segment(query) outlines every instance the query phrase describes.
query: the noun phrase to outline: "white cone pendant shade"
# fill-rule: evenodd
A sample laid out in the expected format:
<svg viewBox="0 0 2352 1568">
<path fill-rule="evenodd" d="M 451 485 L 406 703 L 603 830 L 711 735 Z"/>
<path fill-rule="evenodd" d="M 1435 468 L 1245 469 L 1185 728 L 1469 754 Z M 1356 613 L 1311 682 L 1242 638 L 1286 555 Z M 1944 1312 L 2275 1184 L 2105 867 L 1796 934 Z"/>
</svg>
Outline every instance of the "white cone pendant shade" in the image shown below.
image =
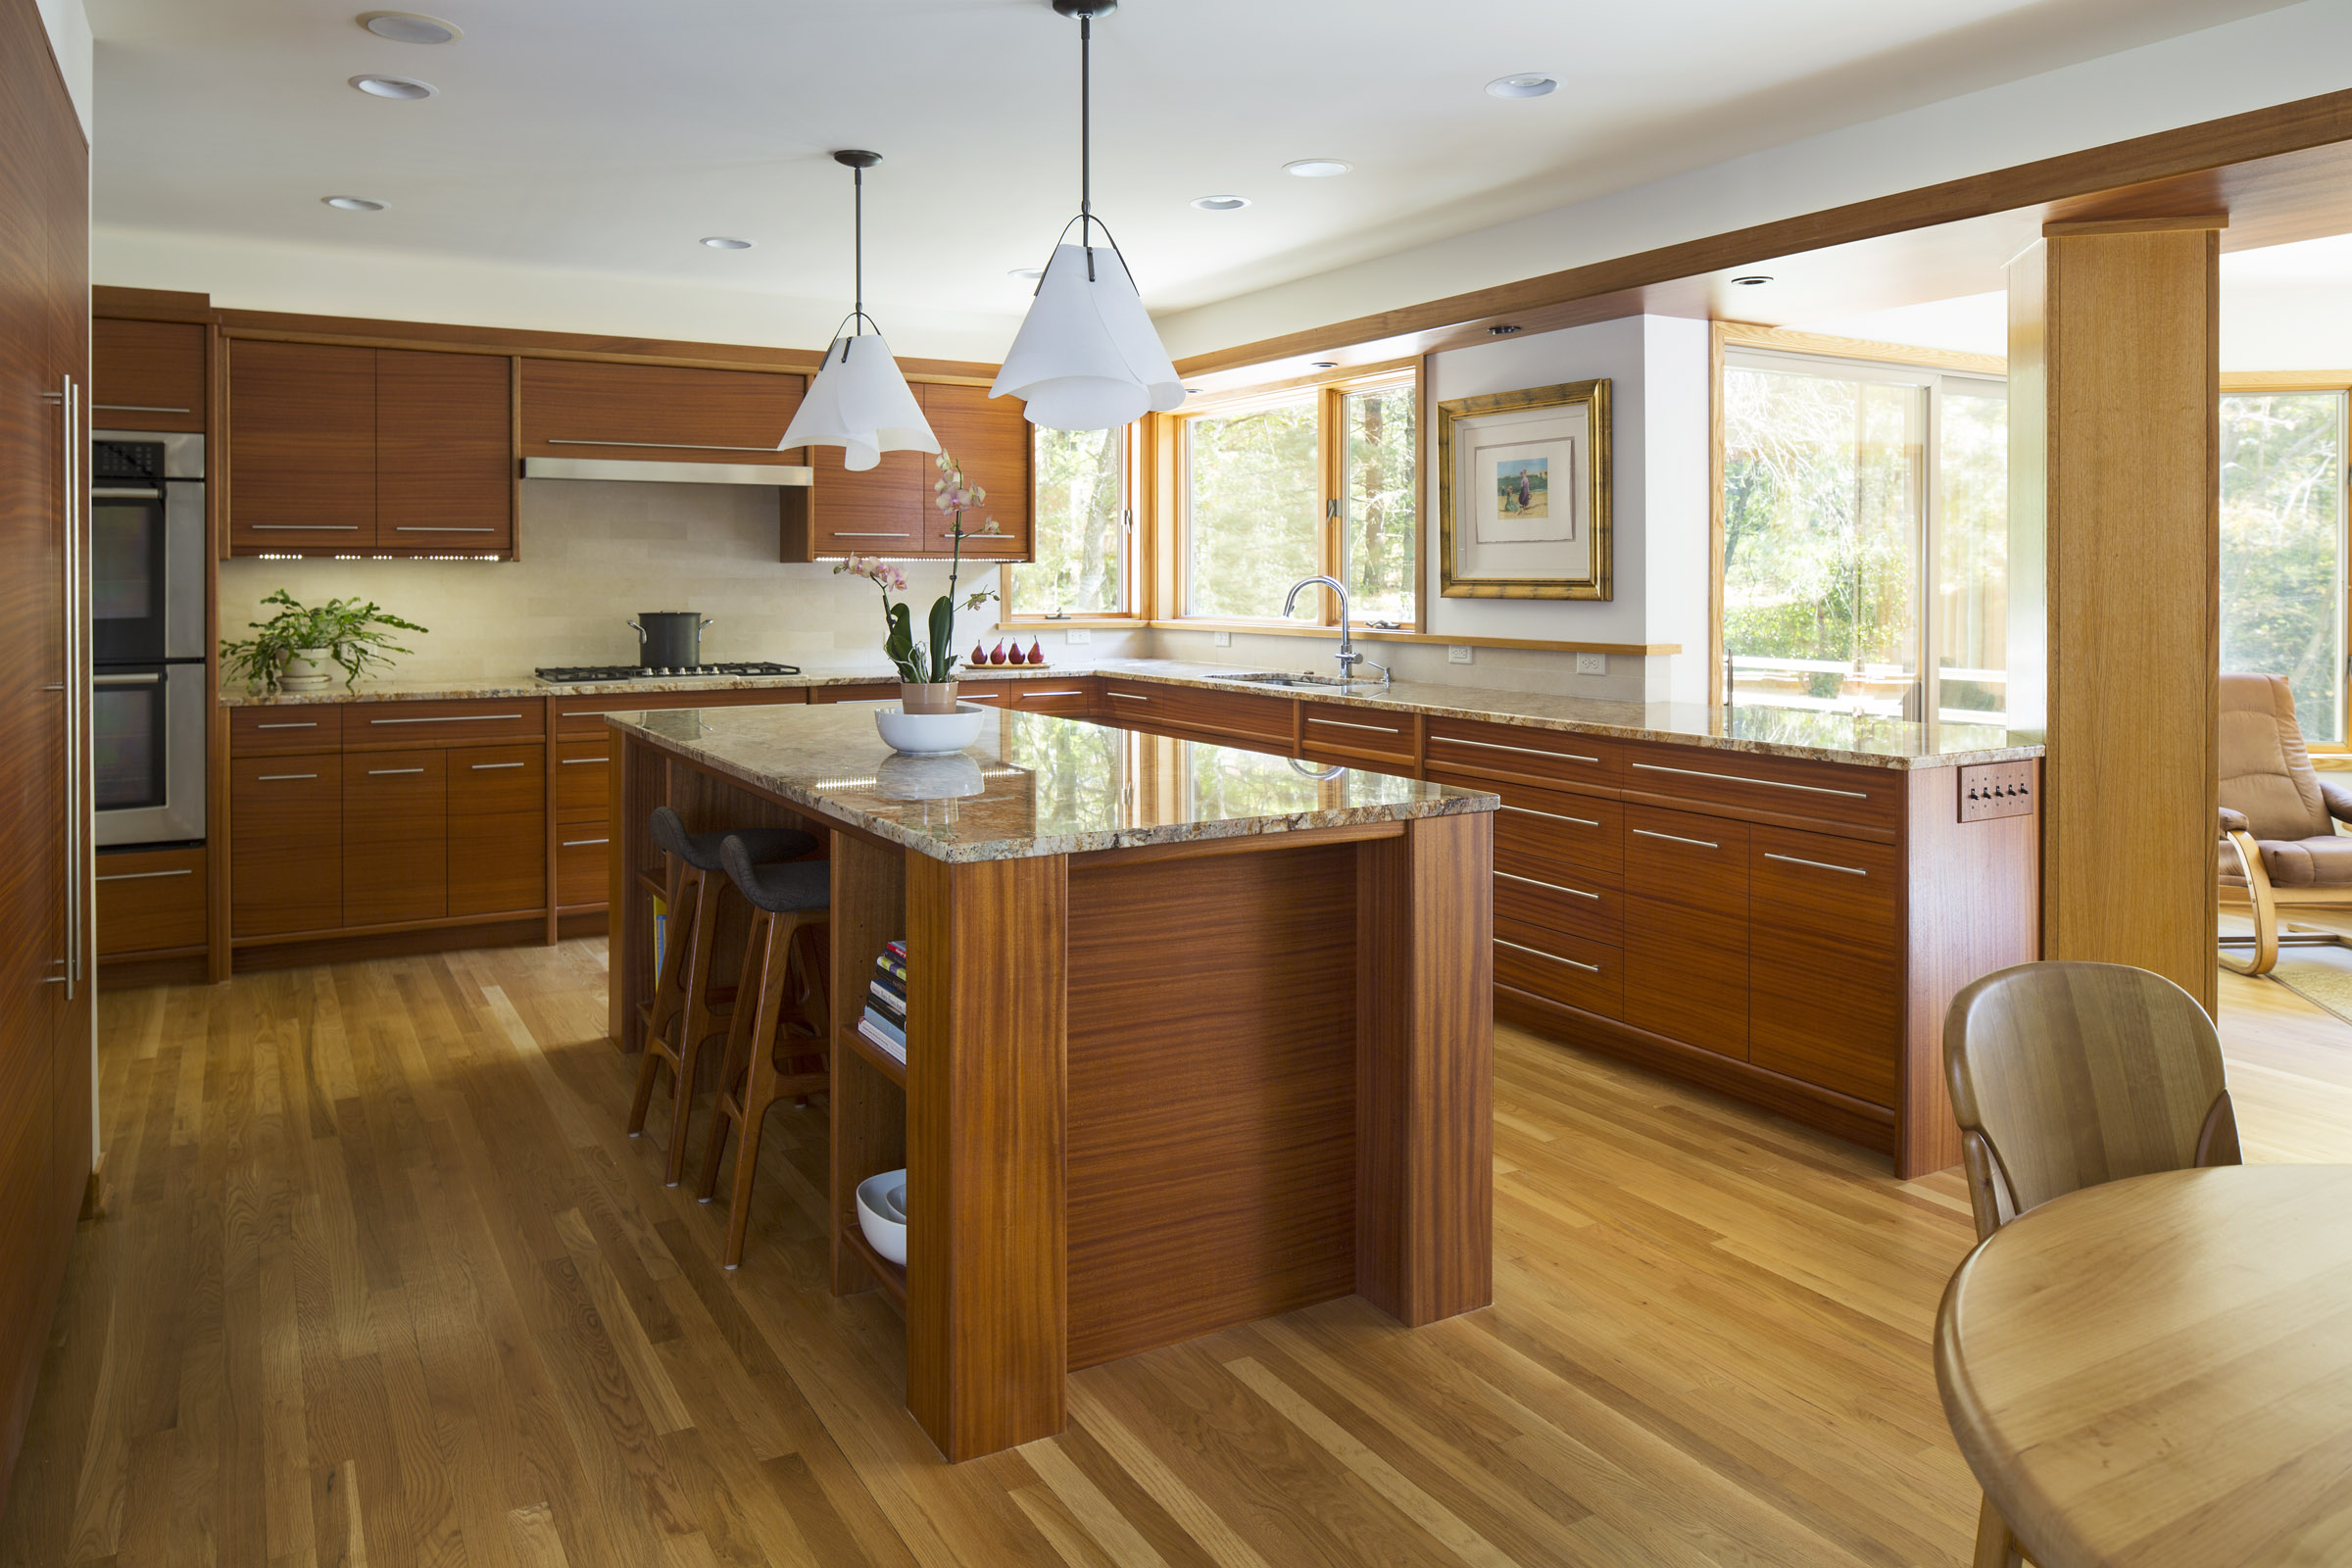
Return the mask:
<svg viewBox="0 0 2352 1568">
<path fill-rule="evenodd" d="M 882 336 L 875 332 L 836 338 L 778 446 L 781 451 L 813 444 L 843 446 L 845 467 L 856 471 L 874 468 L 884 451 L 914 451 L 936 454 L 941 448 Z"/>
<path fill-rule="evenodd" d="M 1106 430 L 1131 421 L 1148 411 L 1169 412 L 1183 404 L 1185 392 L 1117 251 L 1108 245 L 1093 248 L 1093 278 L 1088 278 L 1088 251 L 1079 245 L 1058 244 L 1041 280 L 1029 312 L 992 388 L 991 396 L 1013 395 L 1026 400 L 1026 417 L 1037 425 L 1076 431 Z"/>
</svg>

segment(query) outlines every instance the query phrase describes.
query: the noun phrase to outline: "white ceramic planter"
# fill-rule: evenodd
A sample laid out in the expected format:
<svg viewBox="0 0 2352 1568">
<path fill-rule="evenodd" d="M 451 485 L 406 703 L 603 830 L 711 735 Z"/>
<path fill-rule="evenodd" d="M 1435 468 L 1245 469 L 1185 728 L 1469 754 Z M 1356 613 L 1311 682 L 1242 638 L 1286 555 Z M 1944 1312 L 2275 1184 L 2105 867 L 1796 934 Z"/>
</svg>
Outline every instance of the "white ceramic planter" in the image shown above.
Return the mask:
<svg viewBox="0 0 2352 1568">
<path fill-rule="evenodd" d="M 956 754 L 976 741 L 990 710 L 976 704 L 959 704 L 955 711 L 944 713 L 913 712 L 877 709 L 873 716 L 883 741 L 900 753 L 919 757 L 942 757 Z"/>
<path fill-rule="evenodd" d="M 279 677 L 278 686 L 284 690 L 317 690 L 326 686 L 336 669 L 328 649 L 298 650 L 290 654 Z"/>
</svg>

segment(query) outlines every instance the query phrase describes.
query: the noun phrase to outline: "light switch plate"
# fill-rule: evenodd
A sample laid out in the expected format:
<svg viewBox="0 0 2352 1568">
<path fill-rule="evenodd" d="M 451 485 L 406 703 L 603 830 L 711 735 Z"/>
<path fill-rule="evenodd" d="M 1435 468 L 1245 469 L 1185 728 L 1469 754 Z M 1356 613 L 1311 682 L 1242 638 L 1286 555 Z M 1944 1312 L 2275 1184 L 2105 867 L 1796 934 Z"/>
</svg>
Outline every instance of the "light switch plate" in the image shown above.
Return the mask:
<svg viewBox="0 0 2352 1568">
<path fill-rule="evenodd" d="M 1083 645 L 1091 643 L 1091 629 L 1079 628 L 1072 628 L 1065 633 L 1067 642 L 1071 645 Z"/>
<path fill-rule="evenodd" d="M 1471 664 L 1474 659 L 1474 647 L 1470 645 L 1448 645 L 1447 650 L 1448 662 L 1456 664 Z"/>
<path fill-rule="evenodd" d="M 1590 652 L 1580 652 L 1577 656 L 1577 673 L 1581 675 L 1598 675 L 1606 673 L 1607 658 L 1605 654 Z"/>
<path fill-rule="evenodd" d="M 2035 808 L 2036 765 L 2032 760 L 2011 762 L 1975 764 L 1959 769 L 1959 815 L 1962 822 L 2034 814 Z"/>
<path fill-rule="evenodd" d="M 1217 631 L 1212 634 L 1213 647 L 1228 648 L 1232 646 L 1232 636 L 1230 632 L 1224 631 Z"/>
</svg>

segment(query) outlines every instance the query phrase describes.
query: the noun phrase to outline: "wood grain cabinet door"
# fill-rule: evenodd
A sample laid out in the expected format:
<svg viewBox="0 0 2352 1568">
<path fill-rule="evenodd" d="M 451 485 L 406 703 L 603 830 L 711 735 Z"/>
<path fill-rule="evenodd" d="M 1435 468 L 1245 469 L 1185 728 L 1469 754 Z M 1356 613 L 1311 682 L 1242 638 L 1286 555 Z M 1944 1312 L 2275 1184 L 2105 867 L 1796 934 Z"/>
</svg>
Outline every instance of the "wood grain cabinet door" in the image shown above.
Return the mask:
<svg viewBox="0 0 2352 1568">
<path fill-rule="evenodd" d="M 838 446 L 812 449 L 811 533 L 813 554 L 822 557 L 864 555 L 904 558 L 924 555 L 935 510 L 931 505 L 935 472 L 930 455 L 906 452 L 884 453 L 875 467 L 860 471 L 847 470 Z"/>
<path fill-rule="evenodd" d="M 285 549 L 370 550 L 376 545 L 376 350 L 363 348 L 238 339 L 229 344 L 226 467 L 231 553 L 250 554 Z"/>
<path fill-rule="evenodd" d="M 446 872 L 447 776 L 449 754 L 436 750 L 354 754 L 343 759 L 343 924 L 363 926 L 442 918 L 448 911 Z"/>
<path fill-rule="evenodd" d="M 377 350 L 377 537 L 381 548 L 403 554 L 511 554 L 514 545 L 514 458 L 513 432 L 512 360 L 499 356 Z"/>
<path fill-rule="evenodd" d="M 448 771 L 448 912 L 451 916 L 541 910 L 547 906 L 547 864 L 545 746 L 531 744 L 468 749 L 451 754 Z"/>
<path fill-rule="evenodd" d="M 1624 814 L 1626 825 L 1623 914 L 1624 1020 L 1634 1026 L 1740 1059 L 1748 1056 L 1749 968 L 1748 828 L 1741 822 L 1686 812 L 1629 806 Z"/>
<path fill-rule="evenodd" d="M 231 762 L 230 920 L 233 937 L 332 930 L 342 922 L 342 759 L 330 753 L 240 759 Z"/>
<path fill-rule="evenodd" d="M 1894 1105 L 1902 1017 L 1899 861 L 1892 846 L 1758 825 L 1750 830 L 1749 864 L 1752 907 L 1750 1058 L 1755 1064 L 1880 1104 Z"/>
<path fill-rule="evenodd" d="M 103 429 L 202 432 L 207 428 L 207 329 L 198 323 L 98 318 L 92 322 L 92 428 Z"/>
<path fill-rule="evenodd" d="M 776 450 L 799 406 L 805 379 L 794 373 L 524 358 L 521 362 L 520 400 L 522 448 L 526 455 L 672 462 L 799 465 L 806 455 Z"/>
<path fill-rule="evenodd" d="M 1033 428 L 1024 416 L 1022 401 L 1010 397 L 991 399 L 985 387 L 928 383 L 918 389 L 926 416 L 945 451 L 957 460 L 968 483 L 979 485 L 987 494 L 982 506 L 964 518 L 967 530 L 977 530 L 993 518 L 1001 531 L 995 535 L 968 534 L 963 543 L 964 559 L 1022 560 L 1031 559 L 1031 475 Z M 925 550 L 945 557 L 953 549 L 952 517 L 932 505 L 931 480 L 937 476 L 926 458 L 923 485 Z"/>
</svg>

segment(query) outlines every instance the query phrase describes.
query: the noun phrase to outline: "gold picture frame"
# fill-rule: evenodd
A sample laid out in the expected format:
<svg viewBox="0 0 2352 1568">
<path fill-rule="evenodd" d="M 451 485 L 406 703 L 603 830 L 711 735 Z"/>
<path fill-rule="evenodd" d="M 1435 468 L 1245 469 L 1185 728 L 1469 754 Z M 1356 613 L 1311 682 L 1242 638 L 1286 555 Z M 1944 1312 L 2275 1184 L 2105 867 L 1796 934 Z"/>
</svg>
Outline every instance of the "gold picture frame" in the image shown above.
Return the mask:
<svg viewBox="0 0 2352 1568">
<path fill-rule="evenodd" d="M 1441 598 L 1609 601 L 1613 598 L 1609 380 L 1602 378 L 1440 402 L 1437 409 Z M 1563 466 L 1570 468 L 1570 483 L 1554 495 L 1549 480 Z"/>
</svg>

